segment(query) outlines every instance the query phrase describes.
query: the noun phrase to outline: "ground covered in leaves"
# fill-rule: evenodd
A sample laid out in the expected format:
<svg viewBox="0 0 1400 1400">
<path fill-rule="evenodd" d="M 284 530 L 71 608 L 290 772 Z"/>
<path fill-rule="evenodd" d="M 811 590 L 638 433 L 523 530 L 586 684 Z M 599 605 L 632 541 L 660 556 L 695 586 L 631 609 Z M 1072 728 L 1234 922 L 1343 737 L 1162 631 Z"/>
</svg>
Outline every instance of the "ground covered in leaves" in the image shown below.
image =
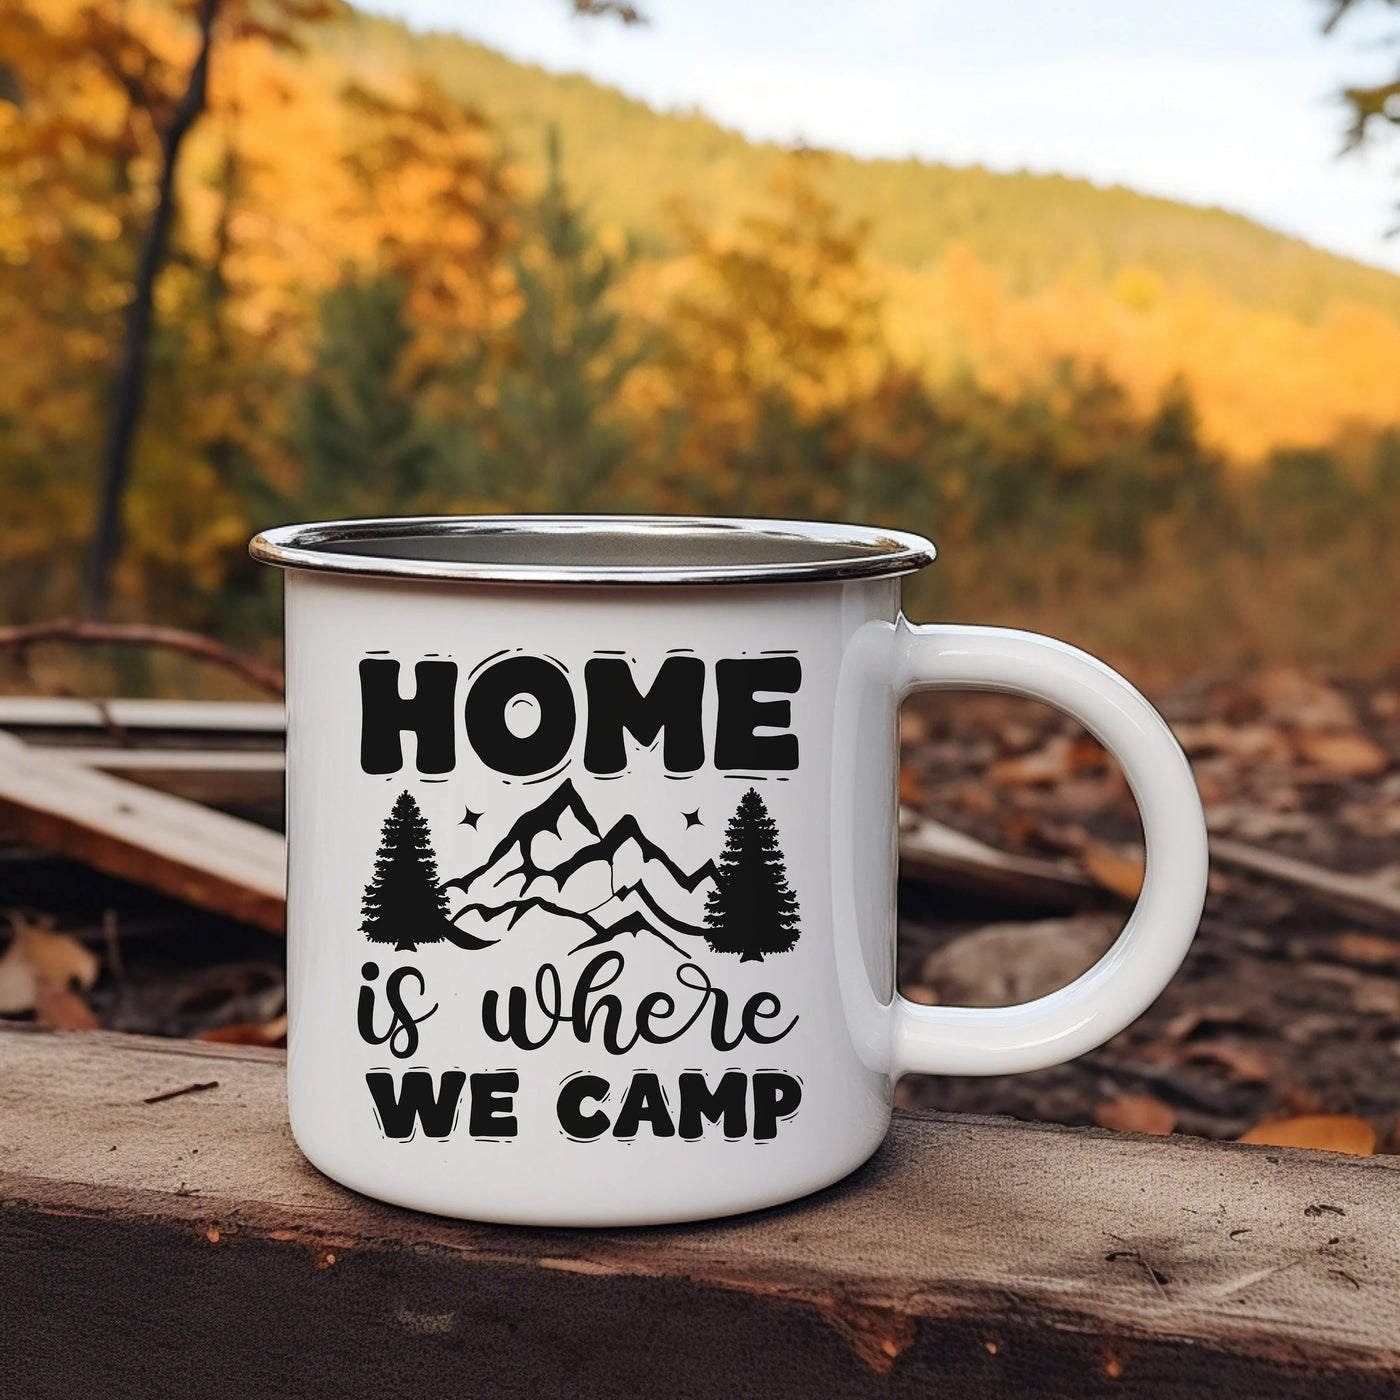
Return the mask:
<svg viewBox="0 0 1400 1400">
<path fill-rule="evenodd" d="M 1366 1148 L 1369 1128 L 1381 1148 L 1400 1148 L 1400 917 L 1299 884 L 1263 877 L 1216 861 L 1201 930 L 1182 970 L 1154 1006 L 1110 1044 L 1068 1065 L 1032 1074 L 989 1078 L 910 1078 L 899 1089 L 901 1104 L 1234 1139 L 1248 1132 L 1312 1135 L 1315 1145 Z M 1077 727 L 1046 709 L 1010 701 L 960 698 L 905 715 L 904 803 L 1006 850 L 1073 858 L 1103 891 L 1102 900 L 1074 910 L 997 908 L 906 885 L 902 902 L 899 973 L 904 994 L 928 1003 L 996 1004 L 1025 999 L 1063 984 L 1088 966 L 1117 934 L 1141 875 L 1140 831 L 1132 800 L 1116 768 Z M 1388 684 L 1336 684 L 1290 671 L 1267 671 L 1243 681 L 1200 681 L 1156 698 L 1193 761 L 1212 834 L 1289 855 L 1322 870 L 1366 873 L 1377 890 L 1400 891 L 1400 689 Z M 1299 1127 L 1278 1125 L 1315 1114 L 1328 1119 Z"/>
</svg>

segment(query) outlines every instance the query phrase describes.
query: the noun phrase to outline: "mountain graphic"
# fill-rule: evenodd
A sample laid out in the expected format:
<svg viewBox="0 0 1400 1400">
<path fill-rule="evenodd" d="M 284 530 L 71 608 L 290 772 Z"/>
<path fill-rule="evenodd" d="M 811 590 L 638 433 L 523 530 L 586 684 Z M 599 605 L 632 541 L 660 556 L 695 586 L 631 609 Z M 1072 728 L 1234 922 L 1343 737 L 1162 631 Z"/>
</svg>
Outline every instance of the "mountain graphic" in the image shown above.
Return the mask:
<svg viewBox="0 0 1400 1400">
<path fill-rule="evenodd" d="M 692 956 L 685 943 L 704 936 L 704 902 L 718 874 L 712 859 L 689 872 L 644 831 L 634 815 L 626 814 L 604 833 L 572 783 L 567 778 L 538 805 L 521 815 L 478 867 L 441 885 L 444 892 L 459 891 L 466 899 L 452 911 L 446 940 L 471 949 L 496 940 L 523 920 L 546 918 L 575 926 L 580 939 L 570 951 L 603 945 L 623 936 L 651 935 L 684 957 Z"/>
</svg>

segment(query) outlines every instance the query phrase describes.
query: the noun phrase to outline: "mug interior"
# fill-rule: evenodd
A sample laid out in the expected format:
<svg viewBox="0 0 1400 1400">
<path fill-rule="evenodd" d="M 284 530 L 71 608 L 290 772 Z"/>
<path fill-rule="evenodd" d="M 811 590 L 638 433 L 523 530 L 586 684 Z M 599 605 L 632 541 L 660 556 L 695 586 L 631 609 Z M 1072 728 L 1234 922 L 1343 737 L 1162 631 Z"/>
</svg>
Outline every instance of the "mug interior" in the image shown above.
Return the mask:
<svg viewBox="0 0 1400 1400">
<path fill-rule="evenodd" d="M 283 527 L 258 535 L 250 547 L 255 558 L 282 567 L 363 574 L 527 583 L 762 583 L 862 578 L 910 572 L 933 560 L 934 545 L 919 536 L 867 526 L 736 518 L 630 516 L 453 516 L 327 522 Z"/>
</svg>

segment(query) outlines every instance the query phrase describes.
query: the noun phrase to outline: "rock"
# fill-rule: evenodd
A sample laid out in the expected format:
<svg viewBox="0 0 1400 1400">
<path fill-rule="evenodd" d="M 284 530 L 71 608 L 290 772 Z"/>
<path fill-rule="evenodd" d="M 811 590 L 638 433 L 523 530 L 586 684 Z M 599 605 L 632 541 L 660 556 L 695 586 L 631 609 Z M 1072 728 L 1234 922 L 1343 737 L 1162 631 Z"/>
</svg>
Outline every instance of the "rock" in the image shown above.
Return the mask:
<svg viewBox="0 0 1400 1400">
<path fill-rule="evenodd" d="M 924 962 L 918 982 L 935 990 L 940 1003 L 946 1005 L 989 1006 L 1010 1005 L 1034 999 L 1069 983 L 1093 965 L 1114 942 L 1122 928 L 1122 917 L 1106 914 L 1086 914 L 1066 918 L 990 925 L 958 938 L 931 954 Z"/>
</svg>

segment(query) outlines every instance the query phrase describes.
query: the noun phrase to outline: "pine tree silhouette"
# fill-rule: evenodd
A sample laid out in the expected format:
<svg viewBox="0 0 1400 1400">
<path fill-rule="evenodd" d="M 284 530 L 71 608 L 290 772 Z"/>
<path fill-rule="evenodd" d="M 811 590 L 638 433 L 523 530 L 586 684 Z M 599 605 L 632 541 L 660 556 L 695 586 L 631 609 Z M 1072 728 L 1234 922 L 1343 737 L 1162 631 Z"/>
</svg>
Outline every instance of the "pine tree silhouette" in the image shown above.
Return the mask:
<svg viewBox="0 0 1400 1400">
<path fill-rule="evenodd" d="M 442 940 L 446 923 L 447 895 L 439 886 L 435 858 L 426 821 L 411 793 L 403 791 L 384 823 L 374 873 L 363 894 L 361 929 L 371 942 L 393 944 L 397 951 L 413 951 L 418 944 Z"/>
<path fill-rule="evenodd" d="M 714 952 L 739 953 L 742 961 L 761 961 L 765 955 L 790 951 L 799 937 L 798 904 L 794 893 L 789 886 L 775 824 L 757 791 L 751 787 L 743 796 L 729 822 L 715 884 L 706 904 L 707 941 Z"/>
</svg>

